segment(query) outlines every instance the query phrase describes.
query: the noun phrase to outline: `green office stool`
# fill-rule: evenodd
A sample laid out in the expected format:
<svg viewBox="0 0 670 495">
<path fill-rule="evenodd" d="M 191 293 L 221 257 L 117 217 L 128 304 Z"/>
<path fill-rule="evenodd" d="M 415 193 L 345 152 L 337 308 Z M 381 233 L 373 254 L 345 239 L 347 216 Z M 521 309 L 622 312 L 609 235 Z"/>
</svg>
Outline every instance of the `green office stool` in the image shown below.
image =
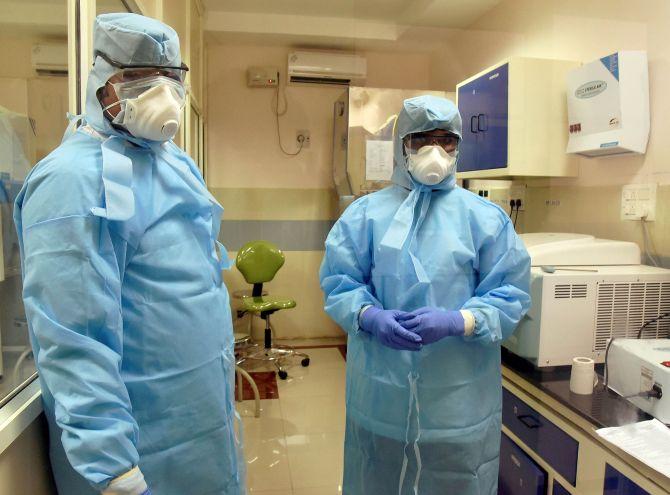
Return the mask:
<svg viewBox="0 0 670 495">
<path fill-rule="evenodd" d="M 310 359 L 308 355 L 287 346 L 277 346 L 272 344 L 272 331 L 270 316 L 277 311 L 294 308 L 297 303 L 292 299 L 269 295 L 263 295 L 263 283 L 270 282 L 285 262 L 284 253 L 275 245 L 267 241 L 253 241 L 246 244 L 239 250 L 236 260 L 236 267 L 242 274 L 247 282 L 253 285 L 252 296 L 242 297 L 240 312 L 259 315 L 265 322 L 264 347 L 260 352 L 249 355 L 246 359 L 272 362 L 277 368 L 279 377 L 285 380 L 288 376 L 284 366 L 287 359 L 293 357 L 302 357 L 301 363 L 304 367 L 309 366 Z"/>
</svg>

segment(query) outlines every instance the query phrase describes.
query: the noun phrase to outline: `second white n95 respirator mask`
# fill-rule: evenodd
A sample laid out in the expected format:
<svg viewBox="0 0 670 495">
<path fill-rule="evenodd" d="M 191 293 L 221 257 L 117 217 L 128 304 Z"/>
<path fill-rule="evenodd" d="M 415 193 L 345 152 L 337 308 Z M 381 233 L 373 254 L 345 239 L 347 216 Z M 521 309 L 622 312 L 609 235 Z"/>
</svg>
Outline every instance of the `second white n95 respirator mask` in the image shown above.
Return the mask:
<svg viewBox="0 0 670 495">
<path fill-rule="evenodd" d="M 455 172 L 455 168 L 457 152 L 452 153 L 448 153 L 440 146 L 433 145 L 421 147 L 416 153 L 408 154 L 407 164 L 408 170 L 414 179 L 422 184 L 430 186 L 438 184 Z"/>
</svg>

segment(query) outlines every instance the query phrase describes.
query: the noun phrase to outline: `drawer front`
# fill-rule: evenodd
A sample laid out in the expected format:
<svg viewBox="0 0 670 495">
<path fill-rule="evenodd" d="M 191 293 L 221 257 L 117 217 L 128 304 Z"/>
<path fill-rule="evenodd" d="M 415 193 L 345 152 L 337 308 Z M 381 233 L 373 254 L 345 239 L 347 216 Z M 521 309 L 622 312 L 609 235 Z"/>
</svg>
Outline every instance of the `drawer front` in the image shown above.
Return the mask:
<svg viewBox="0 0 670 495">
<path fill-rule="evenodd" d="M 526 445 L 534 451 L 557 472 L 574 486 L 576 481 L 579 445 L 577 441 L 550 421 L 503 387 L 503 405 L 502 418 L 503 424 L 522 440 Z"/>
<path fill-rule="evenodd" d="M 539 466 L 519 447 L 508 437 L 503 433 L 501 441 L 499 481 L 498 486 L 498 495 L 546 495 L 547 489 L 547 473 Z"/>
<path fill-rule="evenodd" d="M 604 489 L 604 495 L 649 495 L 649 492 L 641 488 L 627 477 L 608 464 L 606 466 Z"/>
<path fill-rule="evenodd" d="M 553 494 L 551 495 L 571 495 L 568 491 L 567 489 L 566 489 L 556 481 L 554 479 L 553 486 Z"/>
</svg>

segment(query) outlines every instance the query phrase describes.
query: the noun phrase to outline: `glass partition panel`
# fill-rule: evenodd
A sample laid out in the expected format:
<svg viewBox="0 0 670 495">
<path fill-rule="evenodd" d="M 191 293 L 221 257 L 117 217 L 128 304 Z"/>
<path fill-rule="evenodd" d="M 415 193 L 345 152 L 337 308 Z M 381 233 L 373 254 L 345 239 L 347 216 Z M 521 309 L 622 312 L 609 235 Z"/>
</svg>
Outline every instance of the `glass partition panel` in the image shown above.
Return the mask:
<svg viewBox="0 0 670 495">
<path fill-rule="evenodd" d="M 68 109 L 68 51 L 67 0 L 0 0 L 0 44 L 3 48 L 0 69 L 0 327 L 0 405 L 5 403 L 37 374 L 30 348 L 27 325 L 21 297 L 20 261 L 18 243 L 12 218 L 14 201 L 31 167 L 59 144 L 67 124 L 66 113 Z"/>
</svg>

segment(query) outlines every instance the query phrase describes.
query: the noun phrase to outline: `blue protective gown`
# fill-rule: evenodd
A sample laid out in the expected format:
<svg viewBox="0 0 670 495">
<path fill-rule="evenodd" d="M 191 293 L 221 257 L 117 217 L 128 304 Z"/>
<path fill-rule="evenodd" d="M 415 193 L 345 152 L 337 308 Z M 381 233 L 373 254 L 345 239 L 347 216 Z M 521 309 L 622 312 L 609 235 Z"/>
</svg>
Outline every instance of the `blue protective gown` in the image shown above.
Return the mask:
<svg viewBox="0 0 670 495">
<path fill-rule="evenodd" d="M 193 161 L 171 142 L 163 144 L 141 141 L 112 126 L 103 118 L 95 93 L 114 70 L 99 57 L 89 79 L 86 123 L 34 168 L 16 201 L 15 218 L 22 253 L 25 306 L 51 434 L 51 460 L 60 495 L 83 495 L 96 493 L 113 479 L 139 464 L 153 495 L 230 495 L 244 492 L 243 462 L 234 428 L 234 347 L 228 296 L 220 271 L 228 265 L 227 253 L 217 244 L 222 208 L 209 193 Z M 174 31 L 160 23 L 137 16 L 111 15 L 96 20 L 96 47 L 110 46 L 111 58 L 125 60 L 120 47 L 150 46 L 154 48 L 128 51 L 135 63 L 179 64 L 179 52 Z M 117 30 L 117 45 L 103 44 L 104 35 Z M 141 42 L 133 44 L 130 38 L 139 31 Z"/>
<path fill-rule="evenodd" d="M 475 495 L 496 493 L 501 422 L 500 342 L 511 333 L 529 306 L 529 258 L 506 214 L 493 204 L 456 186 L 453 175 L 431 189 L 418 183 L 408 174 L 402 152 L 402 137 L 412 133 L 436 128 L 461 133 L 460 116 L 452 103 L 432 96 L 406 100 L 394 130 L 395 165 L 393 186 L 356 200 L 345 212 L 328 235 L 320 277 L 328 314 L 348 333 L 346 423 L 344 493 L 350 495 L 409 493 Z M 475 333 L 468 337 L 448 337 L 417 352 L 393 350 L 359 329 L 358 311 L 367 305 L 410 311 L 427 305 L 447 310 L 470 309 L 476 318 Z"/>
</svg>

